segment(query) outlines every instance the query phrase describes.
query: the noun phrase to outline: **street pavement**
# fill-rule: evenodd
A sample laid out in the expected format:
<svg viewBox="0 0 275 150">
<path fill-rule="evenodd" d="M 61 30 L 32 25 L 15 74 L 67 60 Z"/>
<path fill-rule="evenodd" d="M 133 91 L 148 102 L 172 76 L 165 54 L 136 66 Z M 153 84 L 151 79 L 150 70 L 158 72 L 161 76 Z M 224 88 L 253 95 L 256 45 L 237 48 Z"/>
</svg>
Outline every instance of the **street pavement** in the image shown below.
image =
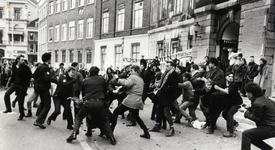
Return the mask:
<svg viewBox="0 0 275 150">
<path fill-rule="evenodd" d="M 140 138 L 139 135 L 143 133 L 142 129 L 140 129 L 138 125 L 133 127 L 125 127 L 129 122 L 124 119 L 118 118 L 118 122 L 114 134 L 117 141 L 117 145 L 111 145 L 109 141 L 104 137 L 99 137 L 99 130 L 95 129 L 92 137 L 86 137 L 85 135 L 86 129 L 84 121 L 77 139 L 71 143 L 66 143 L 66 138 L 71 134 L 71 130 L 66 129 L 67 122 L 62 119 L 62 115 L 58 116 L 57 120 L 52 122 L 50 126 L 45 124 L 47 128 L 43 130 L 37 127 L 33 126 L 33 122 L 35 121 L 36 117 L 25 118 L 21 121 L 16 121 L 19 115 L 18 108 L 18 105 L 12 109 L 12 113 L 5 114 L 0 112 L 0 118 L 1 122 L 0 127 L 0 150 L 82 150 L 144 150 L 165 150 L 169 149 L 174 150 L 240 150 L 241 142 L 241 132 L 247 129 L 255 127 L 254 122 L 243 118 L 243 112 L 239 111 L 235 116 L 235 118 L 240 124 L 235 133 L 238 136 L 231 138 L 223 138 L 222 133 L 226 132 L 226 121 L 220 116 L 217 122 L 217 128 L 213 134 L 209 135 L 204 133 L 203 130 L 196 129 L 186 126 L 188 122 L 182 119 L 180 124 L 175 124 L 174 127 L 176 132 L 174 136 L 170 137 L 165 137 L 165 133 L 169 131 L 162 129 L 159 133 L 153 132 L 151 134 L 151 139 Z M 155 122 L 150 119 L 152 104 L 149 98 L 145 103 L 144 110 L 140 112 L 140 116 L 149 129 L 154 126 Z M 4 98 L 5 89 L 0 89 L 0 95 L 2 99 L 0 102 L 0 111 L 5 111 Z M 198 109 L 196 113 L 200 121 L 204 121 L 203 113 Z M 275 138 L 266 140 L 266 142 L 275 148 Z M 29 88 L 25 101 L 29 98 L 29 95 L 33 92 L 33 88 Z M 117 106 L 117 102 L 114 100 L 111 111 Z M 32 108 L 32 111 L 35 115 L 36 108 Z M 258 149 L 252 145 L 252 150 L 256 150 Z M 250 101 L 244 98 L 245 104 Z M 53 104 L 50 113 L 53 112 L 54 107 Z M 15 97 L 13 93 L 11 99 L 12 101 Z"/>
</svg>

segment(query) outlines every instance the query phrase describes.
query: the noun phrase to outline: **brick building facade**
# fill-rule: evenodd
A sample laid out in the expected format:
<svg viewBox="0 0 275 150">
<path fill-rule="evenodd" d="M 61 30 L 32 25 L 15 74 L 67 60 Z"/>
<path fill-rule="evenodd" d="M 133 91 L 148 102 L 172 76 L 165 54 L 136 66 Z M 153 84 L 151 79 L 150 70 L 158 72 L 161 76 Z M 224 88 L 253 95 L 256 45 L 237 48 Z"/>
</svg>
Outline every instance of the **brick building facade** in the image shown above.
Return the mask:
<svg viewBox="0 0 275 150">
<path fill-rule="evenodd" d="M 95 0 L 50 0 L 41 5 L 39 12 L 40 12 L 42 19 L 40 23 L 41 29 L 40 27 L 41 34 L 46 33 L 46 38 L 42 37 L 40 46 L 43 52 L 52 52 L 52 61 L 53 67 L 57 68 L 62 61 L 67 67 L 73 62 L 77 62 L 85 64 L 85 67 L 89 68 L 93 64 L 94 50 L 94 20 L 96 12 L 95 11 Z"/>
<path fill-rule="evenodd" d="M 139 62 L 142 54 L 148 59 L 148 44 L 149 38 L 147 33 L 150 28 L 150 0 L 96 0 L 97 8 L 96 12 L 95 35 L 95 65 L 100 66 L 101 70 L 105 71 L 107 67 L 111 66 L 117 67 L 121 69 L 123 66 L 131 63 L 135 63 Z"/>
</svg>

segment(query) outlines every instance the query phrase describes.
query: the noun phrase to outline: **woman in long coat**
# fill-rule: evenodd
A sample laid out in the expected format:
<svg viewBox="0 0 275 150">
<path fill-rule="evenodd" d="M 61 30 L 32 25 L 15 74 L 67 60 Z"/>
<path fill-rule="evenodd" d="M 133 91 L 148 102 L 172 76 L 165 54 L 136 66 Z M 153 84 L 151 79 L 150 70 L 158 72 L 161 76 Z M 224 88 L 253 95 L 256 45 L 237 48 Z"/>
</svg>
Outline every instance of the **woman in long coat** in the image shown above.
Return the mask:
<svg viewBox="0 0 275 150">
<path fill-rule="evenodd" d="M 260 63 L 258 67 L 258 75 L 255 77 L 254 82 L 255 83 L 259 85 L 263 90 L 264 92 L 266 91 L 268 79 L 269 69 L 267 65 L 267 60 L 265 58 L 261 58 L 260 61 Z"/>
</svg>

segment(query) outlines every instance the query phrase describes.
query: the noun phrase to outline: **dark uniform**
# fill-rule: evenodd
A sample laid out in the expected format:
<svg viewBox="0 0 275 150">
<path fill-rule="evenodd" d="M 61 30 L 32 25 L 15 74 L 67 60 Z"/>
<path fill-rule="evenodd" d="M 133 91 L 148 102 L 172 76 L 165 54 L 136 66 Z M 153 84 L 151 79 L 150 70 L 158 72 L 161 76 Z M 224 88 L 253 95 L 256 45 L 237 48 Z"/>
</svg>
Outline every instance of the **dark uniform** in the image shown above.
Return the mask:
<svg viewBox="0 0 275 150">
<path fill-rule="evenodd" d="M 51 82 L 57 83 L 57 80 L 51 76 L 50 69 L 48 65 L 49 64 L 44 63 L 36 69 L 33 75 L 34 81 L 35 79 L 34 88 L 35 92 L 40 95 L 41 101 L 40 108 L 38 108 L 42 111 L 39 113 L 35 123 L 40 123 L 38 124 L 34 124 L 35 126 L 37 125 L 42 128 L 45 128 L 45 126 L 38 125 L 44 123 L 51 106 L 51 98 L 49 90 L 51 86 Z"/>
</svg>

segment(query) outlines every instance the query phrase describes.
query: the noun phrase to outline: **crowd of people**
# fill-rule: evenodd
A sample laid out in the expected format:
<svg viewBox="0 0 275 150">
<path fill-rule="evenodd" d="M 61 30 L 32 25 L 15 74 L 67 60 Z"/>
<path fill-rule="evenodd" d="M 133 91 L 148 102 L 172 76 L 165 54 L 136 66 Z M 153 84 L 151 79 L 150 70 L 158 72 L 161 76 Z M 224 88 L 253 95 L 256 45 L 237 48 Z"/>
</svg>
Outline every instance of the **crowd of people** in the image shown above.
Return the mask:
<svg viewBox="0 0 275 150">
<path fill-rule="evenodd" d="M 17 57 L 11 68 L 11 85 L 7 90 L 4 97 L 6 109 L 3 113 L 8 113 L 12 111 L 11 104 L 10 95 L 15 92 L 19 107 L 20 114 L 18 120 L 32 116 L 32 101 L 37 109 L 36 114 L 37 118 L 33 125 L 45 129 L 45 121 L 49 126 L 61 113 L 61 106 L 65 109 L 61 116 L 67 120 L 67 129 L 73 130 L 71 135 L 67 138 L 67 142 L 71 142 L 76 139 L 81 125 L 84 118 L 86 118 L 87 128 L 86 136 L 91 136 L 93 128 L 99 128 L 101 132 L 101 136 L 105 135 L 114 146 L 116 144 L 115 133 L 114 131 L 117 123 L 118 116 L 121 115 L 124 119 L 124 112 L 129 111 L 126 118 L 131 122 L 126 126 L 136 126 L 137 122 L 144 133 L 139 136 L 150 140 L 151 137 L 150 132 L 159 132 L 167 127 L 168 122 L 169 128 L 165 136 L 170 137 L 175 134 L 174 123 L 181 123 L 182 115 L 187 121 L 187 126 L 192 127 L 195 120 L 197 120 L 196 111 L 199 106 L 205 118 L 206 123 L 203 127 L 206 134 L 213 134 L 215 129 L 217 120 L 221 113 L 226 122 L 227 132 L 223 133 L 223 137 L 232 137 L 236 136 L 234 132 L 239 123 L 233 118 L 243 103 L 242 97 L 247 97 L 251 100 L 252 104 L 245 113 L 245 117 L 255 121 L 258 127 L 244 132 L 242 142 L 242 150 L 249 150 L 251 143 L 262 149 L 273 149 L 261 140 L 275 136 L 275 105 L 265 96 L 266 86 L 269 72 L 266 59 L 261 58 L 258 66 L 254 61 L 254 57 L 251 55 L 248 64 L 241 53 L 233 53 L 229 48 L 229 67 L 225 69 L 220 67 L 220 59 L 205 56 L 204 62 L 198 63 L 194 63 L 191 55 L 184 66 L 180 65 L 180 61 L 177 59 L 166 62 L 166 68 L 164 72 L 161 72 L 159 59 L 155 58 L 151 63 L 142 58 L 139 65 L 135 64 L 128 65 L 121 70 L 108 67 L 104 75 L 99 75 L 100 69 L 94 65 L 87 71 L 76 62 L 72 63 L 70 67 L 64 68 L 64 64 L 60 63 L 59 68 L 55 70 L 50 66 L 51 54 L 47 53 L 42 55 L 42 64 L 38 63 L 34 70 L 27 66 L 23 54 Z M 145 102 L 149 98 L 153 104 L 150 119 L 155 121 L 155 125 L 148 130 L 148 128 L 139 116 L 139 111 L 142 110 Z M 34 91 L 29 98 L 27 102 L 28 113 L 25 116 L 24 109 L 24 102 L 28 87 L 31 82 L 34 86 Z M 112 107 L 113 100 L 118 100 L 118 105 L 112 113 L 109 108 Z M 52 98 L 54 105 L 54 112 L 47 118 L 51 106 Z M 71 106 L 71 102 L 73 103 L 74 113 L 72 113 Z M 13 108 L 16 101 L 12 101 Z"/>
</svg>

